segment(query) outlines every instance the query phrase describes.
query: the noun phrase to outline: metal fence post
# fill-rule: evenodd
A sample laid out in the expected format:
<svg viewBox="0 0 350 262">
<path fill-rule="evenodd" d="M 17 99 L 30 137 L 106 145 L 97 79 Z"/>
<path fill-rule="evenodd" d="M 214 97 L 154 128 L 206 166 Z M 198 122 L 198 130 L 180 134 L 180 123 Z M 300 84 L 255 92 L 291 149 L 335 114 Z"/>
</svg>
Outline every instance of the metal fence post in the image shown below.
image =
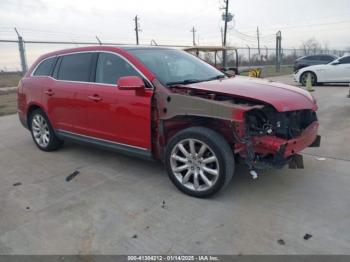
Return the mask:
<svg viewBox="0 0 350 262">
<path fill-rule="evenodd" d="M 251 59 L 250 46 L 249 45 L 245 45 L 248 47 L 248 57 L 249 69 L 251 66 Z"/>
<path fill-rule="evenodd" d="M 22 37 L 18 32 L 16 28 L 15 27 L 15 31 L 18 37 L 18 43 L 20 55 L 21 65 L 22 71 L 22 75 L 24 75 L 27 71 L 28 70 L 25 51 L 24 41 Z"/>
<path fill-rule="evenodd" d="M 268 59 L 268 48 L 265 44 L 264 48 L 265 46 L 266 56 L 265 60 L 267 63 Z"/>
<path fill-rule="evenodd" d="M 280 72 L 281 67 L 282 53 L 281 41 L 282 39 L 281 31 L 278 31 L 276 35 L 276 72 Z"/>
</svg>

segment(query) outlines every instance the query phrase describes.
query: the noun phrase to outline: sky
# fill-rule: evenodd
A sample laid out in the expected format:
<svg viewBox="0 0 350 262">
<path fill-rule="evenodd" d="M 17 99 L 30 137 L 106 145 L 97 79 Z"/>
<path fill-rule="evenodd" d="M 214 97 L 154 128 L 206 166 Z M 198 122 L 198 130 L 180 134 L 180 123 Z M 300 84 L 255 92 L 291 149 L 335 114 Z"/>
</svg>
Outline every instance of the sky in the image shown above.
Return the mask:
<svg viewBox="0 0 350 262">
<path fill-rule="evenodd" d="M 220 28 L 224 25 L 221 17 L 223 0 L 178 0 L 174 1 L 166 0 L 100 0 L 96 1 L 80 0 L 0 0 L 0 39 L 17 39 L 13 28 L 17 27 L 25 40 L 96 41 L 95 36 L 99 37 L 102 42 L 135 43 L 134 18 L 136 14 L 140 19 L 140 44 L 150 44 L 152 39 L 159 44 L 192 45 L 192 34 L 190 30 L 194 26 L 196 30 L 196 43 L 202 45 L 221 45 L 221 39 Z M 322 44 L 334 49 L 344 49 L 350 46 L 350 0 L 248 0 L 229 0 L 229 10 L 234 16 L 234 21 L 229 23 L 228 38 L 229 45 L 257 47 L 256 29 L 259 25 L 262 46 L 275 47 L 275 35 L 278 30 L 282 30 L 282 47 L 287 48 L 299 48 L 302 42 L 310 38 L 315 38 Z M 10 58 L 5 56 L 3 51 L 8 50 L 9 45 L 0 43 L 0 62 Z"/>
</svg>

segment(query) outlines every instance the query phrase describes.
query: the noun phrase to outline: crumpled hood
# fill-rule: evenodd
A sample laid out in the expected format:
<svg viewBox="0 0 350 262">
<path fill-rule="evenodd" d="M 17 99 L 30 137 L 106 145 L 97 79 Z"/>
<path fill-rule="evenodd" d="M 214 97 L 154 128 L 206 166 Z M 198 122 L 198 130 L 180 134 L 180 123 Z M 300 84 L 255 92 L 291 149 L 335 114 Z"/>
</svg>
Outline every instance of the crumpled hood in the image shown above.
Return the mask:
<svg viewBox="0 0 350 262">
<path fill-rule="evenodd" d="M 239 97 L 263 102 L 272 105 L 277 111 L 282 112 L 309 109 L 316 110 L 317 106 L 313 98 L 310 93 L 300 88 L 280 83 L 253 78 L 237 76 L 232 78 L 197 83 L 186 85 L 187 88 L 198 90 L 201 90 Z"/>
</svg>

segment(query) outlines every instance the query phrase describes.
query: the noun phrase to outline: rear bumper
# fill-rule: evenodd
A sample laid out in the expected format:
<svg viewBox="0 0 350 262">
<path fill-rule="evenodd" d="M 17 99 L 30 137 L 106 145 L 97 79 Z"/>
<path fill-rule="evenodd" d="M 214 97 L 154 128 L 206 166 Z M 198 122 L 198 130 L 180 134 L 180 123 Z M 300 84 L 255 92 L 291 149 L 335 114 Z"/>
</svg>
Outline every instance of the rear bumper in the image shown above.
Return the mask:
<svg viewBox="0 0 350 262">
<path fill-rule="evenodd" d="M 276 137 L 270 136 L 260 136 L 262 137 L 257 136 L 252 138 L 254 150 L 256 153 L 267 154 L 272 154 L 274 155 L 279 152 L 283 158 L 287 159 L 287 158 L 298 153 L 311 145 L 315 146 L 314 142 L 320 138 L 318 135 L 318 130 L 319 124 L 317 120 L 304 130 L 300 136 L 294 139 L 288 140 Z"/>
</svg>

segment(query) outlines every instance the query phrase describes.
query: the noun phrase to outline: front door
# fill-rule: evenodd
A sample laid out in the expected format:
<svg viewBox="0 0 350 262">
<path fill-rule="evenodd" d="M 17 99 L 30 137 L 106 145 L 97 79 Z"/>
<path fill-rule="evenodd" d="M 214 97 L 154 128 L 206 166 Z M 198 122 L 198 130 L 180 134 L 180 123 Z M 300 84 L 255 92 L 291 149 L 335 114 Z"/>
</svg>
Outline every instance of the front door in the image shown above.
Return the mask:
<svg viewBox="0 0 350 262">
<path fill-rule="evenodd" d="M 330 82 L 334 81 L 335 82 L 350 82 L 350 56 L 346 56 L 348 57 L 341 58 L 336 62 L 330 63 L 332 64 L 326 65 L 329 67 L 327 71 L 327 81 Z"/>
<path fill-rule="evenodd" d="M 87 111 L 89 128 L 90 135 L 95 138 L 146 149 L 151 149 L 151 99 L 153 92 L 152 88 L 147 89 L 143 94 L 132 90 L 120 90 L 116 84 L 119 78 L 123 76 L 142 76 L 129 62 L 117 54 L 100 52 L 97 60 L 95 82 L 96 83 L 92 83 L 86 94 L 89 102 Z"/>
</svg>

